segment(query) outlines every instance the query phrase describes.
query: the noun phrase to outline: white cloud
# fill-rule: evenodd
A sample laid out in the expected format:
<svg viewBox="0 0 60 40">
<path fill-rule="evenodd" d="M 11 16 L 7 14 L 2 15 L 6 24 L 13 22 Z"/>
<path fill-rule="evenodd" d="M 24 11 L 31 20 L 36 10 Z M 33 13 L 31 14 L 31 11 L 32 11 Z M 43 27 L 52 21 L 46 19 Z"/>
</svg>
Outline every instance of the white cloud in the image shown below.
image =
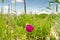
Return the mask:
<svg viewBox="0 0 60 40">
<path fill-rule="evenodd" d="M 22 13 L 23 11 L 17 11 L 17 15 L 23 14 Z"/>
<path fill-rule="evenodd" d="M 60 7 L 60 4 L 57 6 Z"/>
<path fill-rule="evenodd" d="M 49 13 L 45 11 L 44 11 L 40 11 L 40 13 Z"/>
<path fill-rule="evenodd" d="M 8 6 L 4 6 L 4 9 L 8 9 Z"/>
<path fill-rule="evenodd" d="M 60 0 L 58 0 L 59 1 L 60 3 Z"/>
<path fill-rule="evenodd" d="M 8 11 L 8 6 L 4 6 L 4 13 L 7 13 Z"/>
<path fill-rule="evenodd" d="M 23 0 L 16 0 L 16 2 L 23 2 Z M 12 3 L 15 3 L 15 0 L 12 0 Z"/>
<path fill-rule="evenodd" d="M 36 10 L 33 10 L 32 13 L 34 14 L 37 13 L 35 14 L 40 14 L 40 12 L 37 8 Z"/>
<path fill-rule="evenodd" d="M 16 0 L 16 2 L 23 2 L 23 0 Z"/>
<path fill-rule="evenodd" d="M 46 14 L 50 14 L 51 12 L 50 10 L 49 12 L 45 10 L 40 11 L 42 10 L 35 9 L 31 11 L 28 11 L 27 12 L 29 15 L 29 12 L 32 12 L 32 14 L 36 14 L 35 13 L 39 15 L 40 14 L 45 13 Z"/>
<path fill-rule="evenodd" d="M 16 14 L 19 15 L 23 12 L 21 11 L 15 11 L 17 12 L 12 11 L 13 15 L 14 14 L 18 13 Z"/>
<path fill-rule="evenodd" d="M 14 0 L 12 0 L 12 3 L 15 3 Z"/>
</svg>

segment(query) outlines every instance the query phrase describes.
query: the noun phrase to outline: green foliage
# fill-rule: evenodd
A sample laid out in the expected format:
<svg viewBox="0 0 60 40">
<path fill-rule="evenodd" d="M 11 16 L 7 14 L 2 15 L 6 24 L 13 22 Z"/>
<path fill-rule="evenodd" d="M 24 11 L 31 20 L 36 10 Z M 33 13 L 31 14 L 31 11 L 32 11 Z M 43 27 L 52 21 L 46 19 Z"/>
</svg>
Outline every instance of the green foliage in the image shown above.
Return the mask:
<svg viewBox="0 0 60 40">
<path fill-rule="evenodd" d="M 3 15 L 5 14 L 0 14 L 0 39 L 3 40 L 12 40 L 10 39 L 15 40 L 16 40 L 18 36 L 18 39 L 23 40 L 29 40 L 27 39 L 34 40 L 46 40 L 47 36 L 49 36 L 50 40 L 55 40 L 55 37 L 52 36 L 51 38 L 50 33 L 51 27 L 54 27 L 52 26 L 51 26 L 54 21 L 56 21 L 58 24 L 56 28 L 57 33 L 60 35 L 60 30 L 59 32 L 60 27 L 59 23 L 60 24 L 59 20 L 60 22 L 60 13 L 59 15 L 53 14 L 48 14 L 50 15 L 46 14 L 42 14 L 38 15 L 37 14 L 31 15 L 33 14 L 23 15 L 25 14 L 17 16 L 13 14 L 12 15 L 8 14 Z M 34 26 L 34 28 L 33 32 L 29 33 L 25 30 L 25 26 L 27 22 L 28 23 Z M 6 27 L 6 21 L 8 21 L 8 27 Z"/>
<path fill-rule="evenodd" d="M 4 3 L 4 0 L 2 0 L 2 3 Z"/>
<path fill-rule="evenodd" d="M 56 2 L 58 2 L 58 0 L 53 0 Z"/>
</svg>

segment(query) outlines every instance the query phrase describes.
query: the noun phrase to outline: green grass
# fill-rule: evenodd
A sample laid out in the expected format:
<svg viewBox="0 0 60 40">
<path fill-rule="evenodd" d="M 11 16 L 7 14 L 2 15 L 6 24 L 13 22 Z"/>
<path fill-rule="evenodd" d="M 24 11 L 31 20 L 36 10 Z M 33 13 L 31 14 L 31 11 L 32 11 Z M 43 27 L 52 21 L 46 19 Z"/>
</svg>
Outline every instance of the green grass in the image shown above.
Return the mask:
<svg viewBox="0 0 60 40">
<path fill-rule="evenodd" d="M 60 14 L 56 15 L 57 14 L 48 14 L 50 15 L 46 14 L 39 14 L 41 15 L 33 14 L 35 15 L 30 14 L 26 15 L 22 14 L 18 16 L 14 15 L 16 14 L 9 15 L 11 14 L 1 14 L 0 12 L 0 40 L 18 40 L 16 39 L 23 40 L 50 40 L 48 39 L 52 40 L 56 40 L 56 39 L 52 33 L 51 35 L 51 29 L 53 26 L 55 31 L 56 29 L 57 36 L 60 36 L 60 29 L 59 31 L 60 27 Z M 25 27 L 25 26 L 27 22 L 34 26 L 34 28 L 33 32 L 30 33 L 26 32 Z M 6 21 L 8 21 L 8 27 L 6 27 Z M 56 23 L 57 23 L 57 24 L 56 25 Z M 55 26 L 54 27 L 54 25 L 55 25 Z"/>
</svg>

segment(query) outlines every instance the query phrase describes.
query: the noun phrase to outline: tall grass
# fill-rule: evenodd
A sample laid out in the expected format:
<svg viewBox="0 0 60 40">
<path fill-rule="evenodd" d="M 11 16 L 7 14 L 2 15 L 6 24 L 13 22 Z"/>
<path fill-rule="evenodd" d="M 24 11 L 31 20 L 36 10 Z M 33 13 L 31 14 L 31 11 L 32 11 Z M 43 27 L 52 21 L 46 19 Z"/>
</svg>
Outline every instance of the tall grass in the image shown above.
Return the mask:
<svg viewBox="0 0 60 40">
<path fill-rule="evenodd" d="M 33 14 L 35 15 L 30 14 L 26 15 L 22 14 L 18 16 L 17 16 L 14 14 L 0 14 L 0 39 L 3 40 L 29 40 L 27 39 L 32 40 L 59 40 L 60 32 L 59 28 L 60 30 L 60 24 L 59 26 L 60 22 L 60 15 L 59 17 L 60 13 L 59 15 L 53 14 L 48 14 L 50 15 L 46 14 L 39 14 L 41 15 Z M 27 22 L 28 23 L 34 26 L 34 28 L 33 32 L 32 32 L 28 34 L 29 33 L 25 30 L 25 26 Z M 6 23 L 8 20 L 8 28 L 6 27 Z"/>
</svg>

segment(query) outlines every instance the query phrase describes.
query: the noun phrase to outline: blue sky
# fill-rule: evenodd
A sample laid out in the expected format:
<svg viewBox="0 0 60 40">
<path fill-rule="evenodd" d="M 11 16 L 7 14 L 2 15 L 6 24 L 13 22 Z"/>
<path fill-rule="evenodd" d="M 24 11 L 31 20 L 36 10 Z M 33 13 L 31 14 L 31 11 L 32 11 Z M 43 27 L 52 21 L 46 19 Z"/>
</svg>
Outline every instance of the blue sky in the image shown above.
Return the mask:
<svg viewBox="0 0 60 40">
<path fill-rule="evenodd" d="M 48 5 L 50 0 L 26 0 L 27 12 L 33 11 L 31 12 L 38 10 L 36 11 L 47 10 L 46 7 L 50 6 Z M 19 11 L 24 12 L 24 5 L 23 0 L 20 0 L 20 3 L 19 0 L 17 2 L 16 8 L 17 12 Z M 14 6 L 12 2 L 12 0 L 5 0 L 4 5 L 5 6 L 7 6 L 10 2 L 10 5 L 13 7 L 10 9 L 14 10 Z M 50 11 L 55 11 L 55 3 L 54 3 L 51 8 L 53 9 Z M 2 4 L 1 1 L 1 0 L 0 1 L 0 8 Z M 60 8 L 60 7 L 59 6 L 59 8 Z"/>
</svg>

